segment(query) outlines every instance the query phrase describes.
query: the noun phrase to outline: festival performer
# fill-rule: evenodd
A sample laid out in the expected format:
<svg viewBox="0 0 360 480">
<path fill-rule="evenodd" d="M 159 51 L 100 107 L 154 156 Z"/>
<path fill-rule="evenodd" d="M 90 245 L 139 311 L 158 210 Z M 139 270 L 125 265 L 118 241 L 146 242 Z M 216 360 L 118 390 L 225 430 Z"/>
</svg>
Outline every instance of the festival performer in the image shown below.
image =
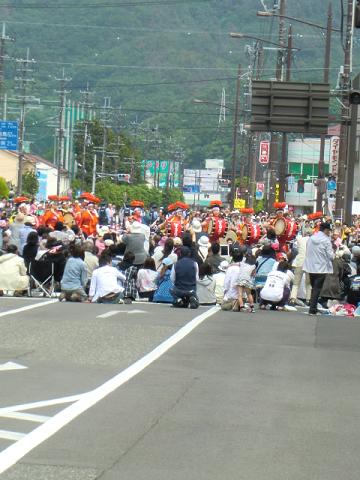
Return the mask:
<svg viewBox="0 0 360 480">
<path fill-rule="evenodd" d="M 289 243 L 294 240 L 298 232 L 299 226 L 295 220 L 285 216 L 284 210 L 287 206 L 286 202 L 275 202 L 274 207 L 276 210 L 276 216 L 272 223 L 274 230 L 279 242 L 279 249 L 283 252 L 287 252 Z"/>
<path fill-rule="evenodd" d="M 88 203 L 90 204 L 86 205 L 82 211 L 79 226 L 84 234 L 86 234 L 86 236 L 95 235 L 97 231 L 98 217 L 94 204 Z"/>
<path fill-rule="evenodd" d="M 221 214 L 220 208 L 222 207 L 222 202 L 219 200 L 214 200 L 210 202 L 211 212 L 209 216 L 208 215 L 203 223 L 203 230 L 208 233 L 211 244 L 212 243 L 220 242 L 220 238 L 224 238 L 228 230 L 228 222 Z"/>
<path fill-rule="evenodd" d="M 64 220 L 63 216 L 61 212 L 58 208 L 55 202 L 56 201 L 51 201 L 47 206 L 45 210 L 45 212 L 41 219 L 40 223 L 44 226 L 49 228 L 54 229 L 57 222 L 63 222 Z M 51 199 L 50 196 L 49 199 Z"/>
<path fill-rule="evenodd" d="M 168 212 L 173 214 L 165 221 L 166 227 L 166 234 L 173 238 L 177 237 L 181 237 L 184 232 L 187 228 L 187 222 L 184 217 L 184 211 L 188 210 L 189 206 L 182 202 L 179 201 L 174 204 L 168 205 Z"/>
<path fill-rule="evenodd" d="M 124 217 L 124 224 L 126 231 L 130 231 L 131 224 L 135 221 L 136 221 L 141 224 L 143 223 L 143 216 L 144 202 L 139 200 L 132 200 L 130 204 L 131 209 L 130 211 L 130 215 Z"/>
</svg>

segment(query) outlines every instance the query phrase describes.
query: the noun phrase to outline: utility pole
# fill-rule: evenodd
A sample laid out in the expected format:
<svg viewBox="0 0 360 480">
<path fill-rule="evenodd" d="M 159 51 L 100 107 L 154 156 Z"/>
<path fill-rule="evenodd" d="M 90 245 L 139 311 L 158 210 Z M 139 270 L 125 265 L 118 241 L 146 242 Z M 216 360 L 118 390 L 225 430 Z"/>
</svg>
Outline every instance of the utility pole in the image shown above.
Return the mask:
<svg viewBox="0 0 360 480">
<path fill-rule="evenodd" d="M 279 198 L 280 202 L 285 202 L 285 188 L 286 178 L 288 167 L 288 137 L 287 133 L 283 133 L 282 144 L 281 158 L 279 170 L 279 192 L 280 190 Z M 291 80 L 292 53 L 292 27 L 290 24 L 288 32 L 287 54 L 286 63 L 286 80 L 287 82 Z"/>
<path fill-rule="evenodd" d="M 236 182 L 236 174 L 237 152 L 237 145 L 238 135 L 239 119 L 240 99 L 241 77 L 241 65 L 238 65 L 237 85 L 236 90 L 236 95 L 234 116 L 233 133 L 233 139 L 232 162 L 231 184 L 230 201 L 230 208 L 233 209 L 234 207 L 235 196 Z"/>
<path fill-rule="evenodd" d="M 84 117 L 83 121 L 84 125 L 84 133 L 82 162 L 81 181 L 81 190 L 84 191 L 85 185 L 86 161 L 86 154 L 87 148 L 91 143 L 91 139 L 89 135 L 89 114 L 92 103 L 90 103 L 90 98 L 94 93 L 89 89 L 89 85 L 88 83 L 85 90 L 80 92 L 84 98 L 82 103 L 84 110 Z"/>
<path fill-rule="evenodd" d="M 64 149 L 65 127 L 65 115 L 66 95 L 71 92 L 65 91 L 65 83 L 69 82 L 72 78 L 65 78 L 65 73 L 64 69 L 63 69 L 61 78 L 56 78 L 57 81 L 59 81 L 60 89 L 55 93 L 59 93 L 60 97 L 59 123 L 58 130 L 58 140 L 57 147 L 58 145 L 57 158 L 57 195 L 60 196 L 61 182 L 61 171 L 64 167 Z"/>
<path fill-rule="evenodd" d="M 339 150 L 339 160 L 337 182 L 335 214 L 338 218 L 344 218 L 345 198 L 345 185 L 347 165 L 349 129 L 350 110 L 349 95 L 351 83 L 350 78 L 352 70 L 352 55 L 354 24 L 354 13 L 356 4 L 356 0 L 348 0 L 347 15 L 346 40 L 344 50 L 345 54 L 344 61 L 344 69 L 341 81 L 341 99 L 342 103 L 341 116 L 340 143 Z"/>
<path fill-rule="evenodd" d="M 107 144 L 107 136 L 108 132 L 107 132 L 109 116 L 110 111 L 111 107 L 110 105 L 111 99 L 110 97 L 104 97 L 104 104 L 102 112 L 103 132 L 103 143 L 101 161 L 101 173 L 104 173 L 105 169 L 105 163 Z"/>
<path fill-rule="evenodd" d="M 320 184 L 321 180 L 325 178 L 325 148 L 326 136 L 321 134 L 320 153 L 318 171 L 317 193 L 316 204 L 316 211 L 323 211 L 323 194 L 322 189 Z M 329 74 L 331 54 L 331 46 L 332 28 L 333 18 L 332 9 L 332 5 L 330 2 L 328 8 L 328 13 L 326 35 L 325 55 L 324 66 L 324 83 L 329 83 Z"/>
<path fill-rule="evenodd" d="M 3 107 L 2 109 L 3 115 L 3 119 L 6 120 L 6 97 L 4 81 L 5 61 L 10 58 L 6 53 L 6 43 L 13 40 L 12 38 L 6 35 L 6 25 L 7 24 L 3 23 L 2 32 L 0 39 L 0 101 Z"/>
<path fill-rule="evenodd" d="M 272 131 L 271 138 L 270 152 L 269 173 L 269 177 L 268 206 L 268 210 L 272 210 L 271 209 L 275 200 L 275 186 L 278 181 L 278 172 L 279 168 L 278 159 L 278 146 L 280 137 L 278 133 Z M 279 0 L 279 42 L 280 47 L 278 51 L 276 67 L 276 81 L 283 81 L 284 64 L 285 37 L 286 33 L 285 24 L 286 0 Z"/>
<path fill-rule="evenodd" d="M 16 86 L 15 88 L 20 92 L 17 98 L 20 102 L 19 136 L 18 161 L 17 191 L 20 196 L 22 192 L 22 178 L 23 172 L 24 150 L 25 119 L 26 113 L 26 106 L 29 100 L 28 91 L 29 85 L 33 83 L 34 79 L 27 76 L 34 71 L 29 67 L 35 63 L 36 63 L 34 59 L 30 59 L 29 47 L 25 59 L 16 59 L 16 64 L 17 74 L 15 78 Z"/>
</svg>

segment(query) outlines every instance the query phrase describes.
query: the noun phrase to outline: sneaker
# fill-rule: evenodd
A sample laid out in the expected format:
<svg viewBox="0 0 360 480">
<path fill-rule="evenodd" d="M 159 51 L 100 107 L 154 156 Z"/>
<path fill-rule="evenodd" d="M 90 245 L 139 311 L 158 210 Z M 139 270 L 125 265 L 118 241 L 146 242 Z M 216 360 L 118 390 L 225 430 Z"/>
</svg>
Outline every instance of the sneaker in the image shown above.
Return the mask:
<svg viewBox="0 0 360 480">
<path fill-rule="evenodd" d="M 299 299 L 296 299 L 295 301 L 295 305 L 302 307 L 306 306 L 305 305 L 303 301 Z M 293 304 L 289 302 L 289 305 L 291 305 Z"/>
<path fill-rule="evenodd" d="M 58 298 L 60 302 L 64 301 L 66 298 L 66 296 L 64 292 L 61 292 Z"/>
<path fill-rule="evenodd" d="M 296 304 L 296 299 L 290 299 L 288 304 L 291 306 L 295 306 Z"/>
<path fill-rule="evenodd" d="M 175 300 L 172 306 L 175 308 L 184 308 L 185 306 L 185 305 L 182 299 L 179 298 Z"/>
<path fill-rule="evenodd" d="M 195 296 L 191 296 L 189 300 L 190 308 L 191 309 L 197 309 L 199 307 L 199 303 L 196 297 Z"/>
<path fill-rule="evenodd" d="M 255 310 L 254 305 L 250 305 L 249 310 L 250 313 L 255 313 Z"/>
</svg>

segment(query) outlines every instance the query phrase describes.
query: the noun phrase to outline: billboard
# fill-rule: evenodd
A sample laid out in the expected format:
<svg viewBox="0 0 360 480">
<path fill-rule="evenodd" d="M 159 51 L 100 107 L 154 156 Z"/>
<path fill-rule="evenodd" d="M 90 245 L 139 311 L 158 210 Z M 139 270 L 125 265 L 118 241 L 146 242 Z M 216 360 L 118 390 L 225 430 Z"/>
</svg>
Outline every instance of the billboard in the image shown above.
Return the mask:
<svg viewBox="0 0 360 480">
<path fill-rule="evenodd" d="M 144 179 L 144 175 L 147 183 L 161 188 L 170 187 L 176 187 L 176 188 L 180 186 L 180 166 L 179 162 L 168 160 L 142 160 L 142 176 Z"/>
<path fill-rule="evenodd" d="M 7 150 L 16 151 L 18 147 L 18 121 L 0 121 L 0 150 Z"/>
</svg>

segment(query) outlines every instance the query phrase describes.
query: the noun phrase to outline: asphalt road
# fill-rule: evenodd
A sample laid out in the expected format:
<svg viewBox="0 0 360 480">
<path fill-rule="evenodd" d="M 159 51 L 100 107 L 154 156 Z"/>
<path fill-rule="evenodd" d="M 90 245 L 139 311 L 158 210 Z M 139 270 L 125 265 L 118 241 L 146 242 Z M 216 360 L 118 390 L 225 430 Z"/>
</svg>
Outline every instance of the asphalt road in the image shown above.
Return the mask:
<svg viewBox="0 0 360 480">
<path fill-rule="evenodd" d="M 0 464 L 1 480 L 236 480 L 351 480 L 359 478 L 360 466 L 360 381 L 360 320 L 325 316 L 311 317 L 299 313 L 261 312 L 253 314 L 224 312 L 202 308 L 197 311 L 172 309 L 168 306 L 144 304 L 120 305 L 89 305 L 0 298 Z"/>
</svg>

